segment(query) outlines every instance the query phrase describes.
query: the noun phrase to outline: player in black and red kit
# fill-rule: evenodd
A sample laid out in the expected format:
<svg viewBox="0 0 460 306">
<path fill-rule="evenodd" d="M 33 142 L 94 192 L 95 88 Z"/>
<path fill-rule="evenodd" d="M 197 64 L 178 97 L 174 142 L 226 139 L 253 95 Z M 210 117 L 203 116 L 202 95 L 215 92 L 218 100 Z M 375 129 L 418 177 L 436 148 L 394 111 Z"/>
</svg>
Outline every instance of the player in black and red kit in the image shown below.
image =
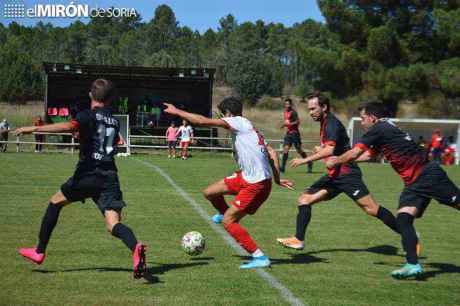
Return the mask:
<svg viewBox="0 0 460 306">
<path fill-rule="evenodd" d="M 293 107 L 293 103 L 290 98 L 286 98 L 284 103 L 284 111 L 283 115 L 284 119 L 283 126 L 282 124 L 281 128 L 286 128 L 286 134 L 284 138 L 283 145 L 283 150 L 282 161 L 280 169 L 280 172 L 285 172 L 285 168 L 288 158 L 290 148 L 291 148 L 293 144 L 297 152 L 304 159 L 307 155 L 302 148 L 301 139 L 299 129 L 300 122 L 297 111 Z M 308 162 L 308 173 L 312 173 L 313 166 L 313 162 Z"/>
<path fill-rule="evenodd" d="M 91 109 L 84 110 L 78 113 L 75 119 L 66 122 L 48 125 L 25 127 L 20 128 L 15 131 L 17 135 L 35 132 L 72 132 L 78 134 L 80 141 L 80 154 L 78 163 L 74 174 L 51 199 L 41 224 L 38 246 L 30 248 L 20 248 L 19 253 L 25 258 L 37 264 L 41 264 L 45 258 L 45 251 L 54 228 L 57 223 L 60 212 L 63 207 L 73 202 L 82 201 L 88 198 L 92 198 L 104 216 L 107 229 L 112 235 L 122 240 L 127 247 L 132 251 L 133 256 L 134 278 L 141 278 L 145 270 L 145 256 L 146 246 L 139 242 L 130 228 L 120 222 L 122 209 L 125 205 L 120 188 L 114 157 L 119 139 L 119 121 L 112 116 L 110 104 L 115 94 L 115 88 L 111 82 L 103 79 L 98 79 L 92 83 L 90 94 L 91 102 Z"/>
<path fill-rule="evenodd" d="M 328 174 L 323 176 L 311 186 L 304 191 L 298 200 L 298 213 L 296 223 L 296 234 L 294 237 L 282 238 L 278 238 L 277 241 L 284 246 L 295 249 L 303 249 L 306 230 L 311 218 L 311 206 L 317 203 L 334 198 L 343 192 L 349 197 L 370 216 L 376 217 L 386 224 L 389 228 L 398 233 L 395 218 L 392 213 L 383 207 L 378 205 L 363 182 L 360 168 L 354 162 L 346 165 L 339 165 L 328 169 Z M 343 125 L 330 111 L 330 105 L 329 100 L 318 92 L 308 96 L 308 109 L 313 120 L 320 122 L 321 126 L 320 131 L 320 138 L 321 146 L 317 148 L 315 153 L 303 159 L 295 159 L 291 161 L 291 165 L 295 167 L 310 161 L 323 160 L 339 155 L 350 149 L 349 138 Z"/>
<path fill-rule="evenodd" d="M 418 258 L 416 250 L 417 237 L 413 223 L 415 218 L 421 217 L 432 199 L 436 199 L 440 203 L 460 210 L 460 190 L 449 178 L 443 169 L 435 161 L 429 161 L 425 150 L 421 149 L 412 139 L 410 135 L 401 130 L 391 122 L 385 119 L 385 109 L 382 103 L 370 102 L 360 108 L 361 123 L 367 131 L 353 148 L 340 156 L 327 162 L 327 167 L 334 167 L 357 160 L 365 161 L 369 159 L 378 152 L 382 152 L 393 168 L 400 176 L 404 182 L 405 186 L 400 196 L 398 214 L 396 219 L 398 228 L 401 234 L 403 247 L 406 252 L 407 263 L 401 268 L 392 272 L 392 276 L 396 278 L 407 278 L 422 273 L 422 268 L 418 262 Z"/>
</svg>

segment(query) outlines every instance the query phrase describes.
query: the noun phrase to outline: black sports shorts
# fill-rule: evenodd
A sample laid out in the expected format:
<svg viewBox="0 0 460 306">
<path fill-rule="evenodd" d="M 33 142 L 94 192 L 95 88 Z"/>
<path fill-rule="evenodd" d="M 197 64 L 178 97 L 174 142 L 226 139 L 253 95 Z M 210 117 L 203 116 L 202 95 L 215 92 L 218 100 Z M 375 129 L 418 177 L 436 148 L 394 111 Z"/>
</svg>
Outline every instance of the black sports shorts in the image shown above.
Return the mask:
<svg viewBox="0 0 460 306">
<path fill-rule="evenodd" d="M 417 217 L 421 217 L 432 199 L 434 199 L 442 204 L 450 206 L 458 205 L 460 202 L 460 193 L 459 189 L 449 178 L 446 173 L 437 162 L 431 161 L 425 165 L 418 177 L 413 183 L 405 187 L 400 195 L 399 204 L 399 208 L 406 207 L 415 207 L 418 209 L 418 213 Z"/>
<path fill-rule="evenodd" d="M 168 148 L 170 149 L 174 149 L 176 146 L 176 141 L 169 141 L 167 142 L 168 144 Z"/>
<path fill-rule="evenodd" d="M 300 148 L 301 144 L 301 139 L 300 134 L 297 130 L 296 132 L 287 133 L 284 138 L 283 145 L 290 145 L 288 146 L 295 145 L 293 146 L 297 149 Z"/>
<path fill-rule="evenodd" d="M 367 187 L 364 183 L 362 179 L 362 175 L 360 169 L 354 169 L 351 173 L 338 176 L 339 177 L 331 177 L 327 175 L 323 176 L 306 189 L 305 189 L 304 193 L 313 194 L 323 189 L 327 190 L 328 193 L 327 200 L 331 200 L 343 192 L 344 193 L 353 200 L 356 201 L 365 196 L 369 195 L 369 191 Z"/>
<path fill-rule="evenodd" d="M 113 170 L 103 170 L 99 169 L 88 171 L 80 171 L 77 169 L 73 176 L 68 179 L 61 187 L 61 190 L 64 195 L 70 202 L 83 201 L 88 198 L 92 198 L 102 213 L 106 210 L 121 210 L 126 205 L 123 199 L 118 177 L 117 172 Z"/>
</svg>

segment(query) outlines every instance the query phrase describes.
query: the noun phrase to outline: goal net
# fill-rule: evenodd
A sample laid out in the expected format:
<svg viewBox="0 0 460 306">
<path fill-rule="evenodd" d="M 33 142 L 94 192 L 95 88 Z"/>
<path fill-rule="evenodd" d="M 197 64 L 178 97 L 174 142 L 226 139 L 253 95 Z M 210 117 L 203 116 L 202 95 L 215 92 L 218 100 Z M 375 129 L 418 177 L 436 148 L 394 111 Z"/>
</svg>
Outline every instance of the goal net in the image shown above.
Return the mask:
<svg viewBox="0 0 460 306">
<path fill-rule="evenodd" d="M 422 137 L 427 143 L 431 143 L 431 136 L 434 130 L 440 130 L 443 137 L 447 137 L 452 136 L 456 144 L 455 163 L 458 166 L 460 159 L 459 151 L 460 149 L 460 120 L 425 119 L 415 119 L 393 118 L 389 119 L 396 124 L 400 128 L 411 135 L 412 139 L 417 142 Z M 351 145 L 355 145 L 365 132 L 361 124 L 361 119 L 358 117 L 354 117 L 349 121 L 348 132 L 350 136 Z"/>
</svg>

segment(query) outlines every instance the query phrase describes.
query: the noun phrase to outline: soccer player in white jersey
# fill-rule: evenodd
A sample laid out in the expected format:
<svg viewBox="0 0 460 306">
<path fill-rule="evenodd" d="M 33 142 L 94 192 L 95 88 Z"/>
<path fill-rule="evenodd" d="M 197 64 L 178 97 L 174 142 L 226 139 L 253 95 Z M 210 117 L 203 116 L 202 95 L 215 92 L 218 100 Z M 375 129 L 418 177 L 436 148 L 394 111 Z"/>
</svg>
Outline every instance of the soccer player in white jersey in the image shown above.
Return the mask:
<svg viewBox="0 0 460 306">
<path fill-rule="evenodd" d="M 180 135 L 181 139 L 180 143 L 181 151 L 181 158 L 184 160 L 188 158 L 188 147 L 191 142 L 192 141 L 194 136 L 193 133 L 193 129 L 189 124 L 188 120 L 183 120 L 183 124 L 178 130 L 176 134 L 176 136 Z"/>
<path fill-rule="evenodd" d="M 217 107 L 224 117 L 220 119 L 212 119 L 196 114 L 186 112 L 177 108 L 171 104 L 164 103 L 166 107 L 165 112 L 173 115 L 177 115 L 195 125 L 226 128 L 231 131 L 232 139 L 235 150 L 234 155 L 240 169 L 232 175 L 211 184 L 203 191 L 204 195 L 219 212 L 211 218 L 214 223 L 222 223 L 225 229 L 246 251 L 252 255 L 252 260 L 240 266 L 241 269 L 261 268 L 270 266 L 270 260 L 258 247 L 245 228 L 240 225 L 240 220 L 248 214 L 254 214 L 257 210 L 266 200 L 270 194 L 272 182 L 272 172 L 275 183 L 283 187 L 292 189 L 293 184 L 290 180 L 280 179 L 278 158 L 276 153 L 271 147 L 266 145 L 264 138 L 253 126 L 250 121 L 242 116 L 242 103 L 238 98 L 230 97 L 223 100 Z M 235 195 L 234 199 L 229 206 L 224 199 L 224 195 Z"/>
</svg>

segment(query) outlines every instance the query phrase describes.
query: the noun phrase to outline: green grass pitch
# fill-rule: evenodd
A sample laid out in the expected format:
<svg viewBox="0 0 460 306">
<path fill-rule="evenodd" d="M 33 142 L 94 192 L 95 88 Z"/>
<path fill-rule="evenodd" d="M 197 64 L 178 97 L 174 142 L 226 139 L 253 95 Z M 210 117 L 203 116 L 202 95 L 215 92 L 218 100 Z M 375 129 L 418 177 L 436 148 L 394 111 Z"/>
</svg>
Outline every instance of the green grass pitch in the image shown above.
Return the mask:
<svg viewBox="0 0 460 306">
<path fill-rule="evenodd" d="M 107 233 L 102 216 L 90 199 L 85 204 L 75 203 L 64 209 L 49 245 L 46 261 L 40 267 L 27 262 L 16 253 L 18 247 L 35 245 L 40 222 L 50 197 L 72 173 L 78 157 L 67 154 L 49 154 L 8 153 L 0 155 L 0 246 L 2 257 L 0 261 L 0 305 L 288 305 L 280 294 L 253 271 L 240 271 L 238 267 L 245 258 L 241 258 L 158 173 L 138 161 L 143 160 L 160 167 L 210 215 L 215 212 L 200 193 L 209 183 L 232 173 L 235 167 L 229 154 L 198 154 L 187 161 L 167 159 L 158 155 L 139 155 L 118 159 L 120 181 L 128 207 L 124 211 L 124 222 L 134 230 L 138 238 L 149 245 L 148 260 L 149 271 L 147 279 L 136 280 L 132 278 L 130 253 L 121 242 Z M 269 199 L 254 216 L 247 217 L 242 222 L 265 253 L 271 257 L 274 266 L 267 271 L 307 305 L 460 305 L 460 213 L 433 201 L 422 219 L 415 222 L 423 244 L 421 263 L 425 270 L 422 280 L 396 281 L 388 275 L 405 261 L 399 238 L 377 220 L 367 216 L 349 199 L 343 195 L 314 207 L 312 220 L 307 235 L 306 248 L 302 251 L 292 251 L 275 244 L 275 238 L 294 234 L 297 197 L 302 190 L 323 174 L 323 167 L 316 162 L 314 175 L 306 175 L 303 169 L 289 169 L 285 176 L 296 181 L 296 191 L 288 191 L 275 186 Z M 369 164 L 362 166 L 367 184 L 379 203 L 395 213 L 402 182 L 388 165 Z M 184 233 L 193 230 L 200 231 L 206 237 L 207 249 L 201 256 L 189 257 L 180 249 L 180 239 Z M 456 184 L 460 185 L 460 172 L 456 166 L 446 170 Z"/>
</svg>

